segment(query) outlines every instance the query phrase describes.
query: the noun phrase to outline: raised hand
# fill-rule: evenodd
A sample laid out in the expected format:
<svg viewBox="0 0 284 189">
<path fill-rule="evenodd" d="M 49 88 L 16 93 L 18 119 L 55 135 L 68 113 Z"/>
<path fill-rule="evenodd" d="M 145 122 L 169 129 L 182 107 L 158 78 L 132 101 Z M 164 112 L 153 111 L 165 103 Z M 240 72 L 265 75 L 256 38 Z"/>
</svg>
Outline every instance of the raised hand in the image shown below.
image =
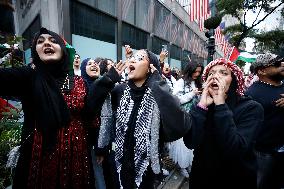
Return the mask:
<svg viewBox="0 0 284 189">
<path fill-rule="evenodd" d="M 132 54 L 133 56 L 133 51 L 131 47 L 129 45 L 125 45 L 125 51 L 126 51 L 125 55 L 127 59 L 131 58 Z"/>
<path fill-rule="evenodd" d="M 127 64 L 123 63 L 121 60 L 115 65 L 114 66 L 114 67 L 118 74 L 121 75 L 126 68 L 127 68 Z"/>
<path fill-rule="evenodd" d="M 214 82 L 211 76 L 210 75 L 207 79 L 207 80 L 204 84 L 204 88 L 201 95 L 200 101 L 199 103 L 203 106 L 207 107 L 213 103 L 213 98 L 210 96 L 209 89 L 212 83 Z"/>
<path fill-rule="evenodd" d="M 209 92 L 213 99 L 215 105 L 225 104 L 223 103 L 225 103 L 226 95 L 226 84 L 223 78 L 219 77 L 215 77 L 211 80 L 213 80 L 213 84 L 214 83 L 218 86 L 218 90 L 214 90 L 211 88 L 209 88 Z"/>
</svg>

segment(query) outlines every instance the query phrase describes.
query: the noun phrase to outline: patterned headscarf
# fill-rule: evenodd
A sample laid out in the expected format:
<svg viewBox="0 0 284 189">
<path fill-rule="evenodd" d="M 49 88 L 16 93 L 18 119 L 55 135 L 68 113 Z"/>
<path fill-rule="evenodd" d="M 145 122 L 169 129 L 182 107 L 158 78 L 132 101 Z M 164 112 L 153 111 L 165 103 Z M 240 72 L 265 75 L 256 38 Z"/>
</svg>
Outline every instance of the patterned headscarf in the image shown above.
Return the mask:
<svg viewBox="0 0 284 189">
<path fill-rule="evenodd" d="M 216 65 L 223 65 L 230 69 L 233 74 L 235 75 L 237 82 L 238 87 L 237 88 L 236 92 L 241 96 L 245 95 L 244 94 L 244 88 L 245 90 L 244 83 L 244 79 L 242 70 L 235 64 L 229 60 L 228 60 L 224 58 L 220 58 L 210 62 L 205 68 L 203 72 L 202 78 L 204 82 L 205 81 L 207 80 L 208 74 L 212 67 L 213 67 Z"/>
</svg>

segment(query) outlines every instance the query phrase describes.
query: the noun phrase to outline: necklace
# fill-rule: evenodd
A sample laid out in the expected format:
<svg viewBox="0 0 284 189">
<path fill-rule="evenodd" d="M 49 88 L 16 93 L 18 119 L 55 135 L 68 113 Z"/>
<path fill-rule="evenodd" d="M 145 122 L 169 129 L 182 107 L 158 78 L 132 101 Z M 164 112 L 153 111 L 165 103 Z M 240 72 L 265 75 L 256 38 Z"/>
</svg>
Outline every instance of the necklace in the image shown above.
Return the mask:
<svg viewBox="0 0 284 189">
<path fill-rule="evenodd" d="M 259 80 L 259 82 L 272 86 L 278 86 L 282 85 L 282 80 L 279 85 L 274 85 L 263 81 Z"/>
</svg>

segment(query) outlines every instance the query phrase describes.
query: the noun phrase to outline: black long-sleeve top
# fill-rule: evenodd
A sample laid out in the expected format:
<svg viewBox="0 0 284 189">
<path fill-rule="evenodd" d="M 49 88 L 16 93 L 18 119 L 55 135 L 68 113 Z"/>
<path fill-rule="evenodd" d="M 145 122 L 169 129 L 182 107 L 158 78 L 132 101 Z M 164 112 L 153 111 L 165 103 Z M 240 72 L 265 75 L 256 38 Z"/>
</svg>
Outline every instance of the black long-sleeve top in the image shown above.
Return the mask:
<svg viewBox="0 0 284 189">
<path fill-rule="evenodd" d="M 246 91 L 246 94 L 252 97 L 256 101 L 262 105 L 264 109 L 264 120 L 262 125 L 259 130 L 257 138 L 256 147 L 257 150 L 262 152 L 269 153 L 275 153 L 280 147 L 284 145 L 284 108 L 280 107 L 277 107 L 275 101 L 282 97 L 281 94 L 284 94 L 284 83 L 279 86 L 274 86 L 264 83 L 257 81 Z"/>
<path fill-rule="evenodd" d="M 208 111 L 206 111 L 196 106 L 191 110 L 192 120 L 192 128 L 184 137 L 185 145 L 189 148 L 194 149 L 194 157 L 190 180 L 190 188 L 194 189 L 199 188 L 256 188 L 256 161 L 253 152 L 254 137 L 257 129 L 263 121 L 263 110 L 260 104 L 246 97 L 242 97 L 237 105 L 232 110 L 225 104 L 215 106 L 211 105 Z"/>
</svg>

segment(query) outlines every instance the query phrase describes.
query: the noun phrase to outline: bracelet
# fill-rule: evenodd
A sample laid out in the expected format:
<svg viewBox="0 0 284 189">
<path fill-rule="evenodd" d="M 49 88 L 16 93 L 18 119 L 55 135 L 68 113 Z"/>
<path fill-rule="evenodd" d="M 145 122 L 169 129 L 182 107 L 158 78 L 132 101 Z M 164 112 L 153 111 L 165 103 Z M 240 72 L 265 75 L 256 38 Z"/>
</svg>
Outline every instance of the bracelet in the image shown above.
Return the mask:
<svg viewBox="0 0 284 189">
<path fill-rule="evenodd" d="M 199 103 L 198 102 L 197 106 L 202 109 L 206 111 L 208 111 L 208 108 L 206 106 L 202 105 Z"/>
</svg>

